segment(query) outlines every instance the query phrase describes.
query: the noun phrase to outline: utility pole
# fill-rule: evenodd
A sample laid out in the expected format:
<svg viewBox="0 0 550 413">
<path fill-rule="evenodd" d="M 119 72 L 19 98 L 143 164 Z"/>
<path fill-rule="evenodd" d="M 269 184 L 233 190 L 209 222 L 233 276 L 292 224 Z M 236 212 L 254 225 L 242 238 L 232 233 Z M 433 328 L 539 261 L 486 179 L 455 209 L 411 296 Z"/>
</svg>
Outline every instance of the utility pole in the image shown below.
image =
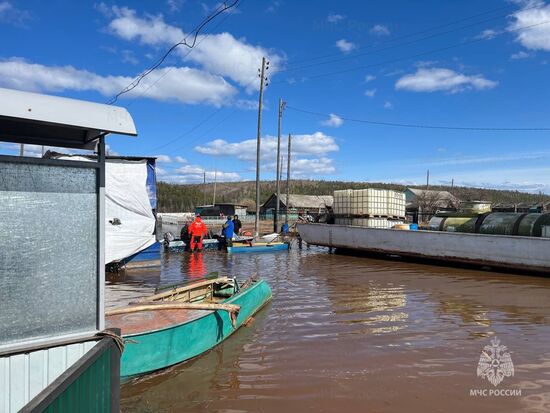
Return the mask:
<svg viewBox="0 0 550 413">
<path fill-rule="evenodd" d="M 213 199 L 213 203 L 211 204 L 215 205 L 216 197 L 216 193 L 217 177 L 217 169 L 215 169 L 214 184 Z"/>
<path fill-rule="evenodd" d="M 24 156 L 24 144 L 20 144 L 20 152 L 19 156 L 22 156 L 20 157 Z"/>
<path fill-rule="evenodd" d="M 206 171 L 203 171 L 203 206 L 206 205 Z"/>
<path fill-rule="evenodd" d="M 280 200 L 280 170 L 282 167 L 280 152 L 281 138 L 281 130 L 282 116 L 285 104 L 285 103 L 280 97 L 279 99 L 278 125 L 277 155 L 276 178 L 276 204 L 274 218 L 274 232 L 279 232 L 278 227 L 279 208 Z"/>
<path fill-rule="evenodd" d="M 285 217 L 285 223 L 288 228 L 288 216 L 289 202 L 290 182 L 290 178 L 291 150 L 291 134 L 289 134 L 288 137 L 288 143 L 287 164 L 287 173 L 286 194 L 286 203 L 285 208 L 286 212 Z"/>
<path fill-rule="evenodd" d="M 260 201 L 260 167 L 261 133 L 262 107 L 263 103 L 263 96 L 264 84 L 267 86 L 266 82 L 267 80 L 265 73 L 268 68 L 269 62 L 267 62 L 265 57 L 263 57 L 261 69 L 259 69 L 260 84 L 259 99 L 258 112 L 257 135 L 257 148 L 256 171 L 256 208 L 255 219 L 254 234 L 257 238 L 259 234 L 259 223 Z"/>
<path fill-rule="evenodd" d="M 430 172 L 428 168 L 427 173 L 426 189 L 427 190 L 429 190 L 429 186 Z"/>
</svg>

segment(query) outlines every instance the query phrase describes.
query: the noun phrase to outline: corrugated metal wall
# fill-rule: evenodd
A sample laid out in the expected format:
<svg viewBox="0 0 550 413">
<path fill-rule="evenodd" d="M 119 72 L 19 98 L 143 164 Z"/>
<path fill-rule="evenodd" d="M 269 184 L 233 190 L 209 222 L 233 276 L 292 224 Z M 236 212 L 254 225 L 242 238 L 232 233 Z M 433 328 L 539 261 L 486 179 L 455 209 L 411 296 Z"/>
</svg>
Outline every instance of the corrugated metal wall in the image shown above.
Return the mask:
<svg viewBox="0 0 550 413">
<path fill-rule="evenodd" d="M 0 357 L 0 413 L 9 413 L 16 412 L 26 404 L 42 390 L 57 378 L 95 345 L 96 340 L 83 343 L 78 343 L 20 354 L 12 356 Z"/>
<path fill-rule="evenodd" d="M 82 413 L 93 413 L 98 412 L 107 413 L 111 412 L 111 352 L 112 348 L 106 351 L 89 367 L 61 394 L 45 409 L 44 413 L 71 413 L 75 412 Z"/>
</svg>

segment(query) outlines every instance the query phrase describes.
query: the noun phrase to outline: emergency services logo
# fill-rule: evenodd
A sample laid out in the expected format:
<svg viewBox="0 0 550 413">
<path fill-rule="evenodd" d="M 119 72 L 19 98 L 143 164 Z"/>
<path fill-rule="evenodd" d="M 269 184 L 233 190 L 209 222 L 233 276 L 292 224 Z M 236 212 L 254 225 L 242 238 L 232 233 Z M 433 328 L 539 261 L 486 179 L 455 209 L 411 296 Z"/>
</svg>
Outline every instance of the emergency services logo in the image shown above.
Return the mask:
<svg viewBox="0 0 550 413">
<path fill-rule="evenodd" d="M 507 350 L 507 347 L 501 344 L 498 338 L 494 337 L 489 344 L 484 347 L 481 353 L 477 369 L 477 376 L 488 380 L 492 385 L 496 387 L 503 381 L 505 377 L 514 377 L 514 366 L 510 354 Z"/>
</svg>

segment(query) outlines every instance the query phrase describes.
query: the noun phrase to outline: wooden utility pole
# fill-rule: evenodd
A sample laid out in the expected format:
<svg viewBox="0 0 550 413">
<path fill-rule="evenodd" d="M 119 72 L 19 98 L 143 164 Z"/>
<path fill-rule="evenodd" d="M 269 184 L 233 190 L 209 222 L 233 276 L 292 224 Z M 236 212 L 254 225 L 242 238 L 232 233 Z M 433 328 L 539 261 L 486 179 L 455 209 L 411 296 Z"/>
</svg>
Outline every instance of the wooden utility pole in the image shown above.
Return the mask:
<svg viewBox="0 0 550 413">
<path fill-rule="evenodd" d="M 206 171 L 204 171 L 203 174 L 203 206 L 206 205 Z"/>
<path fill-rule="evenodd" d="M 285 218 L 285 223 L 288 228 L 288 212 L 290 201 L 289 202 L 290 188 L 290 173 L 291 165 L 290 167 L 291 161 L 291 134 L 289 134 L 288 137 L 288 143 L 287 164 L 287 178 L 286 189 Z"/>
<path fill-rule="evenodd" d="M 268 63 L 263 56 L 262 61 L 261 69 L 259 69 L 260 83 L 259 100 L 258 111 L 257 134 L 257 148 L 256 171 L 256 210 L 255 219 L 254 234 L 257 238 L 259 234 L 259 223 L 260 201 L 260 179 L 261 135 L 261 126 L 262 114 L 263 96 L 264 84 L 267 79 L 265 73 L 268 68 Z"/>
<path fill-rule="evenodd" d="M 429 186 L 430 172 L 428 168 L 427 173 L 426 189 L 427 190 L 429 190 Z"/>
<path fill-rule="evenodd" d="M 211 204 L 215 205 L 216 199 L 216 194 L 217 176 L 217 169 L 215 169 L 214 184 L 213 199 L 213 203 Z"/>
<path fill-rule="evenodd" d="M 274 217 L 274 232 L 279 232 L 278 225 L 279 210 L 280 198 L 280 171 L 282 167 L 280 152 L 281 138 L 281 130 L 282 116 L 285 104 L 285 103 L 280 97 L 279 99 L 278 124 L 277 154 L 276 179 L 276 203 Z"/>
</svg>

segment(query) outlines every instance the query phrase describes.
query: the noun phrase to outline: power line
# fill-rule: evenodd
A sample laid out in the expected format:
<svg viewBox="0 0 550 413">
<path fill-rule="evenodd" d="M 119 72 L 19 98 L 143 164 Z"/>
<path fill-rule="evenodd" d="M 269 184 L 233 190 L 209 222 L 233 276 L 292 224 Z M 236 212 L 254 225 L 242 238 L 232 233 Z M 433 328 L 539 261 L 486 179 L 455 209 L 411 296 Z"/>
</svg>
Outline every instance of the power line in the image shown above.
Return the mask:
<svg viewBox="0 0 550 413">
<path fill-rule="evenodd" d="M 442 32 L 437 33 L 407 42 L 389 46 L 362 53 L 355 53 L 344 56 L 339 53 L 332 53 L 307 59 L 303 59 L 296 62 L 304 62 L 322 59 L 335 56 L 339 56 L 339 58 L 323 62 L 310 64 L 296 67 L 291 66 L 282 70 L 286 72 L 298 70 L 314 66 L 328 64 L 351 59 L 362 56 L 416 43 L 422 41 L 465 29 L 505 17 L 508 13 L 486 19 L 450 29 Z M 513 6 L 506 6 L 486 12 L 471 16 L 416 32 L 403 35 L 386 41 L 381 43 L 391 43 L 401 39 L 404 39 L 431 32 L 437 29 L 450 26 L 477 17 L 503 9 L 507 9 Z M 356 51 L 374 48 L 374 46 L 364 46 L 366 47 L 357 48 Z M 521 10 L 527 10 L 541 6 L 532 6 Z"/>
<path fill-rule="evenodd" d="M 396 58 L 376 63 L 358 66 L 331 72 L 323 73 L 307 77 L 307 80 L 346 73 L 358 70 L 362 70 L 368 68 L 375 67 L 412 59 L 460 47 L 480 42 L 487 40 L 483 38 L 477 38 L 471 40 L 458 43 L 451 45 L 403 57 Z M 531 28 L 550 23 L 550 19 L 546 21 L 540 22 L 535 24 L 509 30 L 508 32 L 514 32 Z M 278 84 L 283 83 L 286 81 L 283 80 L 271 83 Z M 500 34 L 495 34 L 496 36 Z"/>
<path fill-rule="evenodd" d="M 141 93 L 135 98 L 138 99 L 142 97 L 153 87 L 160 81 L 170 72 L 176 67 L 172 66 L 165 71 Z M 199 46 L 203 41 L 212 35 L 208 34 L 199 39 L 194 48 L 191 49 L 181 58 L 185 60 L 195 48 Z M 229 12 L 220 22 L 213 27 L 214 30 L 221 26 L 231 15 Z M 236 4 L 235 9 L 239 8 L 243 4 L 245 0 L 239 0 L 240 2 Z M 128 104 L 127 107 L 131 106 L 136 100 L 134 100 Z"/>
<path fill-rule="evenodd" d="M 187 131 L 180 135 L 172 139 L 167 143 L 153 149 L 149 151 L 151 152 L 156 151 L 176 142 L 189 134 L 197 129 L 204 124 L 209 120 L 226 108 L 227 107 L 222 106 L 211 113 L 205 118 Z M 205 136 L 205 135 L 230 118 L 233 114 L 239 108 L 233 108 L 227 115 L 214 125 L 210 128 L 206 130 L 200 135 L 199 135 L 194 139 L 186 143 L 188 144 L 193 143 Z M 248 88 L 252 83 L 256 81 L 256 77 L 242 87 L 245 89 Z M 185 147 L 180 147 L 173 150 L 175 151 L 183 149 Z"/>
<path fill-rule="evenodd" d="M 532 132 L 535 131 L 550 131 L 550 127 L 522 128 L 485 127 L 465 127 L 457 126 L 435 125 L 417 124 L 401 123 L 378 121 L 354 118 L 341 116 L 337 114 L 331 114 L 337 116 L 343 120 L 360 123 L 382 126 L 400 127 L 407 128 L 431 129 L 446 130 L 477 131 L 496 131 L 494 132 L 503 131 L 511 132 L 528 131 Z M 330 114 L 306 110 L 287 105 L 286 108 L 295 111 L 325 118 L 330 116 Z"/>
<path fill-rule="evenodd" d="M 515 5 L 511 4 L 507 6 L 500 7 L 452 21 L 415 32 L 388 39 L 387 41 L 382 41 L 382 43 L 389 43 L 398 40 L 416 36 L 441 28 L 446 27 L 466 21 L 470 20 L 474 18 L 493 13 L 498 11 L 517 7 Z M 327 57 L 338 56 L 342 53 L 331 53 L 327 54 L 298 60 L 294 63 L 299 63 L 321 59 Z M 540 7 L 540 5 L 537 5 L 529 7 L 520 10 L 527 10 Z M 369 48 L 372 46 L 367 46 L 363 47 L 356 48 L 357 51 Z M 482 23 L 495 19 L 493 18 L 486 20 L 477 23 Z M 496 17 L 499 18 L 507 15 L 508 14 L 503 14 Z"/>
<path fill-rule="evenodd" d="M 370 51 L 342 56 L 339 53 L 340 58 L 294 67 L 286 68 L 281 71 L 287 72 L 299 70 L 317 66 L 330 64 L 348 60 L 389 50 L 410 45 L 434 38 L 473 27 L 494 20 L 499 19 L 506 15 L 499 15 L 499 16 L 457 27 L 441 32 L 434 33 L 427 36 L 409 41 L 396 44 L 385 47 L 375 49 Z M 476 40 L 485 40 L 483 37 Z M 413 35 L 406 35 L 405 37 L 410 37 Z"/>
<path fill-rule="evenodd" d="M 193 39 L 189 44 L 187 41 L 187 36 L 177 43 L 173 45 L 150 67 L 137 77 L 128 85 L 111 99 L 107 104 L 114 104 L 120 96 L 131 91 L 139 85 L 142 79 L 148 75 L 160 66 L 173 50 L 182 45 L 191 49 L 195 47 L 198 35 L 205 26 L 223 12 L 237 5 L 240 0 L 234 0 L 230 5 L 225 2 L 218 6 L 214 12 L 208 16 L 192 31 L 193 35 Z"/>
</svg>

